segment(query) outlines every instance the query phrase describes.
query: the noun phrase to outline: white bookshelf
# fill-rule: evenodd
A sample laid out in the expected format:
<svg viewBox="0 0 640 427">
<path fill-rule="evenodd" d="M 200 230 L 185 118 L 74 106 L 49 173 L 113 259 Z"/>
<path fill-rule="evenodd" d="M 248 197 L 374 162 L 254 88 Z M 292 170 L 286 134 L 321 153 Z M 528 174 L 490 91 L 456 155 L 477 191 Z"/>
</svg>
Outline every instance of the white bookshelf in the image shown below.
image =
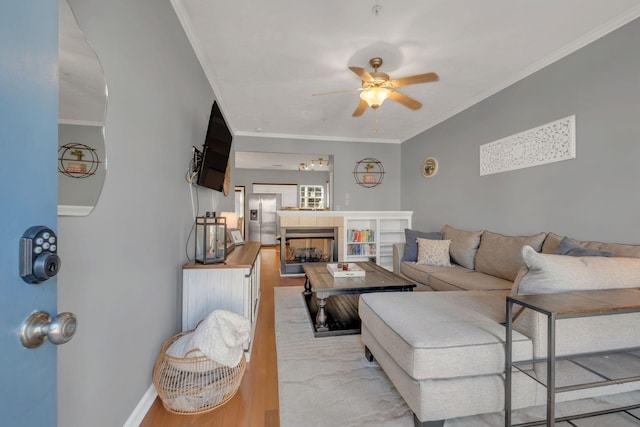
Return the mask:
<svg viewBox="0 0 640 427">
<path fill-rule="evenodd" d="M 349 212 L 344 215 L 343 257 L 341 261 L 352 262 L 371 261 L 389 270 L 393 269 L 392 251 L 394 243 L 400 243 L 405 241 L 404 228 L 411 228 L 412 211 L 364 211 L 362 212 Z"/>
</svg>

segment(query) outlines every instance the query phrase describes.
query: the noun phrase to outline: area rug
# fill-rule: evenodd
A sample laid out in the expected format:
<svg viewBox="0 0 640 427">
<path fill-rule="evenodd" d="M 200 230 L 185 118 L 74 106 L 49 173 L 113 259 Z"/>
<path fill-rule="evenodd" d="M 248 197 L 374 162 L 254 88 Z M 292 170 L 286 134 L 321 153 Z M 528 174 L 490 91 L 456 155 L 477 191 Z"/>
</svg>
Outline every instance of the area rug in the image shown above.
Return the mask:
<svg viewBox="0 0 640 427">
<path fill-rule="evenodd" d="M 309 316 L 302 294 L 303 287 L 275 287 L 275 326 L 281 427 L 362 427 L 367 426 L 410 427 L 414 426 L 412 412 L 377 363 L 367 361 L 364 356 L 364 348 L 358 335 L 314 338 Z M 557 404 L 557 416 L 605 409 L 611 405 L 624 406 L 640 403 L 640 392 L 635 392 L 603 398 Z M 640 426 L 640 411 L 636 410 L 629 414 L 621 413 L 566 422 L 556 423 L 558 427 Z M 447 420 L 444 427 L 504 427 L 504 418 L 500 413 Z M 544 417 L 544 406 L 514 412 L 513 423 L 538 420 Z"/>
</svg>

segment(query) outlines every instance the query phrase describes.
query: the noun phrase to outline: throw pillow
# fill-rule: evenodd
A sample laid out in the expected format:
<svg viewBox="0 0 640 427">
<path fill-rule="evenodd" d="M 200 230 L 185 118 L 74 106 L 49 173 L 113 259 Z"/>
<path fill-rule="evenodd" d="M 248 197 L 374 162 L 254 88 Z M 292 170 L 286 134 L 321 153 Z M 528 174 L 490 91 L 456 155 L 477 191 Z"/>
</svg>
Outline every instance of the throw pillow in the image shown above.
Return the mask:
<svg viewBox="0 0 640 427">
<path fill-rule="evenodd" d="M 451 241 L 449 240 L 434 240 L 419 238 L 417 238 L 418 250 L 418 257 L 416 263 L 424 265 L 439 266 L 449 267 L 451 266 L 449 253 Z"/>
<path fill-rule="evenodd" d="M 456 229 L 447 225 L 445 225 L 442 230 L 443 234 L 444 234 L 443 239 L 451 240 L 450 252 L 451 260 L 457 264 L 469 269 L 473 270 L 475 266 L 474 260 L 478 249 L 483 231 L 468 231 Z"/>
<path fill-rule="evenodd" d="M 612 257 L 617 257 L 640 258 L 640 245 L 616 243 L 607 243 L 595 241 L 581 241 L 575 240 L 582 248 L 601 250 L 611 252 Z M 542 253 L 551 254 L 555 254 L 556 250 L 563 238 L 562 236 L 549 231 L 542 248 Z"/>
<path fill-rule="evenodd" d="M 522 251 L 522 257 L 525 265 L 520 271 L 514 283 L 513 294 L 525 294 L 556 293 L 583 290 L 593 290 L 640 287 L 640 259 L 636 258 L 591 256 L 587 257 L 575 257 L 552 254 L 537 253 L 531 246 L 523 246 Z"/>
<path fill-rule="evenodd" d="M 405 241 L 406 245 L 403 254 L 402 261 L 416 262 L 418 257 L 418 249 L 417 238 L 421 238 L 435 240 L 442 240 L 444 234 L 440 232 L 424 232 L 405 228 Z"/>
<path fill-rule="evenodd" d="M 555 254 L 561 255 L 576 256 L 601 256 L 610 257 L 613 255 L 610 251 L 594 249 L 590 249 L 586 248 L 581 245 L 576 241 L 565 236 L 560 242 L 558 246 L 555 251 Z"/>
<path fill-rule="evenodd" d="M 480 245 L 478 249 L 475 261 L 475 269 L 480 272 L 505 279 L 513 282 L 523 264 L 521 256 L 521 248 L 525 245 L 533 247 L 536 251 L 540 250 L 545 239 L 546 233 L 541 233 L 528 236 L 507 236 L 489 231 L 485 231 L 482 235 Z"/>
</svg>

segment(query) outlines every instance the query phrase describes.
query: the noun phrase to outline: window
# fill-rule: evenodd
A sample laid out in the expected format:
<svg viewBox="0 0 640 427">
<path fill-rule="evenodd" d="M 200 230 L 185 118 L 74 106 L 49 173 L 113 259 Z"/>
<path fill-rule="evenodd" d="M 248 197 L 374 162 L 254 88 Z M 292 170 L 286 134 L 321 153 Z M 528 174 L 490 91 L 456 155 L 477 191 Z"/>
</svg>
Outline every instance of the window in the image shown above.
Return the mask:
<svg viewBox="0 0 640 427">
<path fill-rule="evenodd" d="M 300 185 L 300 209 L 324 209 L 324 195 L 323 186 L 319 185 Z"/>
</svg>

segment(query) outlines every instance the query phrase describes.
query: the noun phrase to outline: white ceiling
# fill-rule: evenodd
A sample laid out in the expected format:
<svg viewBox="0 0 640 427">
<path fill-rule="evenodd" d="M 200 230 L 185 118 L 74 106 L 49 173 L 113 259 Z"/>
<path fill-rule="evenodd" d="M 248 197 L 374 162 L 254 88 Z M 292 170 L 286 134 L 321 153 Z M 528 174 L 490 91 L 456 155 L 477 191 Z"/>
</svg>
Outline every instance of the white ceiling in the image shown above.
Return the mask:
<svg viewBox="0 0 640 427">
<path fill-rule="evenodd" d="M 640 0 L 369 0 L 279 0 L 261 1 L 171 0 L 211 84 L 224 115 L 234 135 L 298 138 L 312 140 L 336 140 L 401 143 L 639 16 Z M 441 77 L 438 82 L 403 87 L 400 91 L 424 103 L 416 112 L 388 99 L 378 110 L 368 109 L 360 119 L 351 116 L 359 101 L 358 92 L 318 96 L 312 93 L 357 88 L 362 82 L 347 66 L 369 67 L 368 60 L 376 55 L 385 59 L 381 70 L 395 78 L 434 71 Z"/>
</svg>

